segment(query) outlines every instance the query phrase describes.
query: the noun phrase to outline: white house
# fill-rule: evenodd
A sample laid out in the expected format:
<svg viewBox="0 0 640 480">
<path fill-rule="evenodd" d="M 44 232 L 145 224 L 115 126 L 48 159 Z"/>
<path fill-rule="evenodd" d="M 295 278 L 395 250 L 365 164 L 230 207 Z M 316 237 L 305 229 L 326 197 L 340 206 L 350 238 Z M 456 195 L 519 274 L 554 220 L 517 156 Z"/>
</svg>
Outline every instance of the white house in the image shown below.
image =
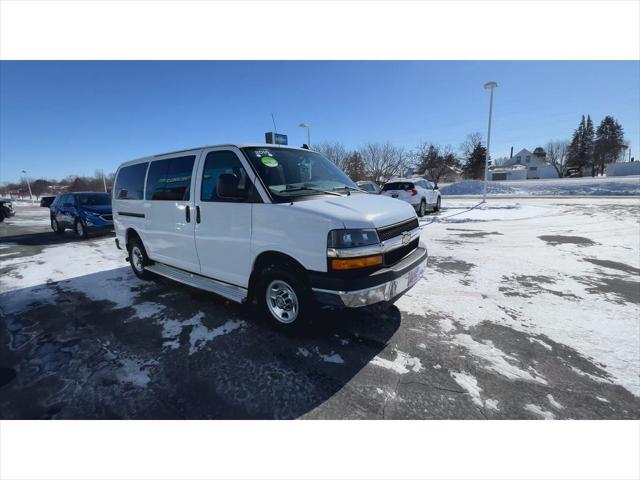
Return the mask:
<svg viewBox="0 0 640 480">
<path fill-rule="evenodd" d="M 527 180 L 527 168 L 523 165 L 511 165 L 504 167 L 502 166 L 490 167 L 489 172 L 489 179 L 493 181 L 514 180 Z"/>
<path fill-rule="evenodd" d="M 522 149 L 502 165 L 500 166 L 501 168 L 521 165 L 527 168 L 526 177 L 528 179 L 553 178 L 558 178 L 557 172 L 553 166 L 541 157 L 535 155 L 527 149 Z"/>
</svg>

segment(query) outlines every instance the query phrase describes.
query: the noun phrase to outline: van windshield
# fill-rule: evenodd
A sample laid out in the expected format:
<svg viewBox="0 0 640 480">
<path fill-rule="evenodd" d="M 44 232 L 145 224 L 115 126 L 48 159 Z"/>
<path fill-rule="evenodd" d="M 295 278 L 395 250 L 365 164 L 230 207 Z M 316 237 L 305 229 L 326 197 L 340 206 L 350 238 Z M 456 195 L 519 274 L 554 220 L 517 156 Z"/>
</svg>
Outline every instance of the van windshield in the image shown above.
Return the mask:
<svg viewBox="0 0 640 480">
<path fill-rule="evenodd" d="M 90 206 L 109 205 L 111 204 L 111 200 L 110 196 L 106 193 L 89 193 L 87 194 L 78 194 L 77 196 L 78 204 L 82 206 Z"/>
<path fill-rule="evenodd" d="M 289 201 L 296 197 L 333 193 L 356 192 L 360 190 L 350 178 L 328 159 L 316 152 L 305 150 L 291 149 L 279 147 L 248 147 L 243 150 L 257 173 L 276 201 Z"/>
</svg>

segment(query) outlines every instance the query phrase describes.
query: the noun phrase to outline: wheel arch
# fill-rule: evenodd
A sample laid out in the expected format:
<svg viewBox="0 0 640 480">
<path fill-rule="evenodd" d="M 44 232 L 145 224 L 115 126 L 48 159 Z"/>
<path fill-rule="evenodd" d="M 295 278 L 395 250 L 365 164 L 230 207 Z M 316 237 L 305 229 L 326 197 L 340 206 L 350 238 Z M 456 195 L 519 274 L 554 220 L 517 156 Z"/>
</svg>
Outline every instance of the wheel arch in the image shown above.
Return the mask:
<svg viewBox="0 0 640 480">
<path fill-rule="evenodd" d="M 125 232 L 125 247 L 128 252 L 129 248 L 129 245 L 131 240 L 135 238 L 139 239 L 143 244 L 144 246 L 144 243 L 141 236 L 137 230 L 133 227 L 128 227 Z"/>
<path fill-rule="evenodd" d="M 254 290 L 260 274 L 264 268 L 271 264 L 288 265 L 296 269 L 300 273 L 306 276 L 306 270 L 302 264 L 296 259 L 290 255 L 285 253 L 273 250 L 268 250 L 260 253 L 255 259 L 252 266 L 248 287 L 249 297 L 253 297 Z"/>
</svg>

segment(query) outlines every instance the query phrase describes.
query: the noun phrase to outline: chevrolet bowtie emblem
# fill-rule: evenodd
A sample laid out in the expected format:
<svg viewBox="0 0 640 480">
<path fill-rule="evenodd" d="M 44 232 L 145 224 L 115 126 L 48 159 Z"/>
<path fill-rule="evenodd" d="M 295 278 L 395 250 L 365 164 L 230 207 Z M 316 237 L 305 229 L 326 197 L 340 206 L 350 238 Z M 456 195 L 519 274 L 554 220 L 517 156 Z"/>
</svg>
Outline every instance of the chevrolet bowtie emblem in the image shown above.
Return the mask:
<svg viewBox="0 0 640 480">
<path fill-rule="evenodd" d="M 402 245 L 407 245 L 411 240 L 411 236 L 410 232 L 406 231 L 404 232 L 402 232 Z"/>
</svg>

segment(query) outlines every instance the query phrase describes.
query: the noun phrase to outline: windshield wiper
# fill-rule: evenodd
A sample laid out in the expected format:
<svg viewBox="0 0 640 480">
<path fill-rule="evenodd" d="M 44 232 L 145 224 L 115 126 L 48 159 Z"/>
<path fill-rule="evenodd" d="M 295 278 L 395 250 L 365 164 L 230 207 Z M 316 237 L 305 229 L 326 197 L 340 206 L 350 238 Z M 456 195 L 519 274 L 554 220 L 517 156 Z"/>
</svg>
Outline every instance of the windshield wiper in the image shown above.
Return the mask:
<svg viewBox="0 0 640 480">
<path fill-rule="evenodd" d="M 341 196 L 339 193 L 311 187 L 289 187 L 277 193 L 287 193 L 301 191 L 311 191 L 325 194 Z"/>
<path fill-rule="evenodd" d="M 365 193 L 367 192 L 361 189 L 345 185 L 344 186 L 338 187 L 334 187 L 333 190 L 347 190 L 347 193 L 349 196 L 351 191 L 355 191 Z"/>
</svg>

